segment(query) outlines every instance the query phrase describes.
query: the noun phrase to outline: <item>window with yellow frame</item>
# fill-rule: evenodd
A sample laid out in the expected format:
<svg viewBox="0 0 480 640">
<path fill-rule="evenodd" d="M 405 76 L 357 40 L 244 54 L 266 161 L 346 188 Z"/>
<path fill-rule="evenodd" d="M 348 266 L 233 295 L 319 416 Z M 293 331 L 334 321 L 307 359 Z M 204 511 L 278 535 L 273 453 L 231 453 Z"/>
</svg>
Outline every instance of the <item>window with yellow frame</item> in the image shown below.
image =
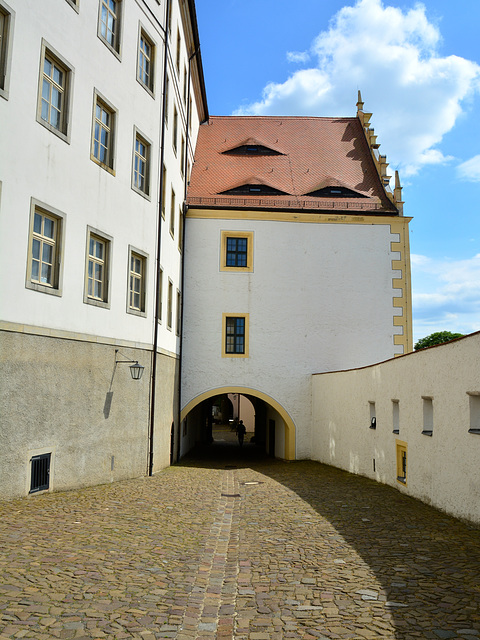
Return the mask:
<svg viewBox="0 0 480 640">
<path fill-rule="evenodd" d="M 235 272 L 253 272 L 253 231 L 227 231 L 223 230 L 221 233 L 221 242 L 220 271 Z"/>
<path fill-rule="evenodd" d="M 249 314 L 233 313 L 223 313 L 223 319 L 222 342 L 222 357 L 245 358 L 249 358 Z"/>
<path fill-rule="evenodd" d="M 407 443 L 396 439 L 396 463 L 397 481 L 405 485 L 407 484 Z"/>
</svg>

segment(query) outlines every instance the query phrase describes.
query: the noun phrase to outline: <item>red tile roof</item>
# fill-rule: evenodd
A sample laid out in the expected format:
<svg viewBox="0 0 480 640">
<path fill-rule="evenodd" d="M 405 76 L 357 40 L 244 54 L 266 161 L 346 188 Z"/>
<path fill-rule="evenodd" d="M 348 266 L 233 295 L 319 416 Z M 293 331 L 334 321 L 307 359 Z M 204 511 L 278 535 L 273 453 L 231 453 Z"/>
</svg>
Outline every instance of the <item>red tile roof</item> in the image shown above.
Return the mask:
<svg viewBox="0 0 480 640">
<path fill-rule="evenodd" d="M 358 118 L 336 118 L 257 116 L 212 116 L 208 122 L 200 126 L 187 200 L 189 207 L 269 209 L 292 209 L 316 212 L 321 211 L 363 212 L 377 214 L 398 212 L 387 196 L 383 187 L 361 124 Z M 221 195 L 226 191 L 246 184 L 261 184 L 283 191 L 287 195 Z M 233 155 L 224 152 L 246 145 L 260 145 L 281 153 L 281 155 Z M 306 194 L 330 186 L 341 186 L 356 192 L 361 197 L 327 196 L 317 197 Z"/>
</svg>

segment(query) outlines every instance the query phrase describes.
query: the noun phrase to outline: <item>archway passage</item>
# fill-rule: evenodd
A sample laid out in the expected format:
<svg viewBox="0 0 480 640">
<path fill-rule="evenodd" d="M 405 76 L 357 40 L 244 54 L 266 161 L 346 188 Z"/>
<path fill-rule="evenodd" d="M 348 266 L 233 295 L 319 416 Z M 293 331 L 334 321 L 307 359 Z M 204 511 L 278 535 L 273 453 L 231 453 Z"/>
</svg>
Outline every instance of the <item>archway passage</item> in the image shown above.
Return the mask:
<svg viewBox="0 0 480 640">
<path fill-rule="evenodd" d="M 181 414 L 182 423 L 180 449 L 181 457 L 197 446 L 214 445 L 220 456 L 230 447 L 239 446 L 235 432 L 236 422 L 242 419 L 246 428 L 244 444 L 245 452 L 252 446 L 270 456 L 287 460 L 295 460 L 295 427 L 293 421 L 283 407 L 272 398 L 262 393 L 251 389 L 239 387 L 223 387 L 200 395 L 186 405 Z"/>
</svg>

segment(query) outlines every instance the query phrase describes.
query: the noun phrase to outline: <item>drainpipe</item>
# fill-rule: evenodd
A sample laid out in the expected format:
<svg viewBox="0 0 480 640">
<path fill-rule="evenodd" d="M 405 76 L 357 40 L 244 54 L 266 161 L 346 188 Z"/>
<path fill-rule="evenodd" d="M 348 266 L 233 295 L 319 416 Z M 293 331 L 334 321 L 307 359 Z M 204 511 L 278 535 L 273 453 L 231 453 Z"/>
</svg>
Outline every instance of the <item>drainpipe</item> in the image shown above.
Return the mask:
<svg viewBox="0 0 480 640">
<path fill-rule="evenodd" d="M 186 151 L 184 161 L 184 198 L 182 210 L 182 216 L 183 220 L 182 229 L 182 243 L 181 266 L 181 294 L 182 298 L 179 333 L 180 333 L 179 356 L 178 394 L 178 417 L 179 425 L 181 426 L 180 418 L 181 414 L 182 369 L 183 349 L 183 333 L 184 311 L 184 300 L 185 268 L 184 270 L 185 254 L 186 220 L 187 204 L 186 206 L 187 188 L 187 182 L 188 178 L 187 171 L 188 165 L 190 129 L 189 124 L 191 115 L 190 110 L 190 92 L 191 70 L 191 63 L 193 59 L 199 52 L 199 46 L 188 58 L 188 80 L 186 126 Z M 178 458 L 180 454 L 180 444 L 179 442 Z"/>
<path fill-rule="evenodd" d="M 166 18 L 164 34 L 164 58 L 163 81 L 163 93 L 161 113 L 161 132 L 160 175 L 157 240 L 156 255 L 156 274 L 154 328 L 152 359 L 151 392 L 150 399 L 150 418 L 149 441 L 148 475 L 153 476 L 154 435 L 155 417 L 156 385 L 157 354 L 158 342 L 158 325 L 160 318 L 161 299 L 160 299 L 158 283 L 160 274 L 161 254 L 162 222 L 162 212 L 164 204 L 163 199 L 163 190 L 164 174 L 163 169 L 164 163 L 165 129 L 166 91 L 168 60 L 168 31 L 169 17 L 171 9 L 171 0 L 167 0 L 166 5 Z"/>
</svg>

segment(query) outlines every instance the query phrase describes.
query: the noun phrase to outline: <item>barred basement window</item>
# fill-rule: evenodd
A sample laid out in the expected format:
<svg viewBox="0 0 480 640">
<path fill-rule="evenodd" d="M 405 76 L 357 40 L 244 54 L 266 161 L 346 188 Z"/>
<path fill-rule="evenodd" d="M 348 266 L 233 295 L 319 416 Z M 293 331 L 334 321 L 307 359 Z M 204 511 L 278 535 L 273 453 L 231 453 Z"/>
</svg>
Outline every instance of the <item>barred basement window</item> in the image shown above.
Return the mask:
<svg viewBox="0 0 480 640">
<path fill-rule="evenodd" d="M 41 491 L 48 490 L 49 484 L 51 453 L 39 455 L 31 458 L 31 480 L 30 493 Z"/>
</svg>

